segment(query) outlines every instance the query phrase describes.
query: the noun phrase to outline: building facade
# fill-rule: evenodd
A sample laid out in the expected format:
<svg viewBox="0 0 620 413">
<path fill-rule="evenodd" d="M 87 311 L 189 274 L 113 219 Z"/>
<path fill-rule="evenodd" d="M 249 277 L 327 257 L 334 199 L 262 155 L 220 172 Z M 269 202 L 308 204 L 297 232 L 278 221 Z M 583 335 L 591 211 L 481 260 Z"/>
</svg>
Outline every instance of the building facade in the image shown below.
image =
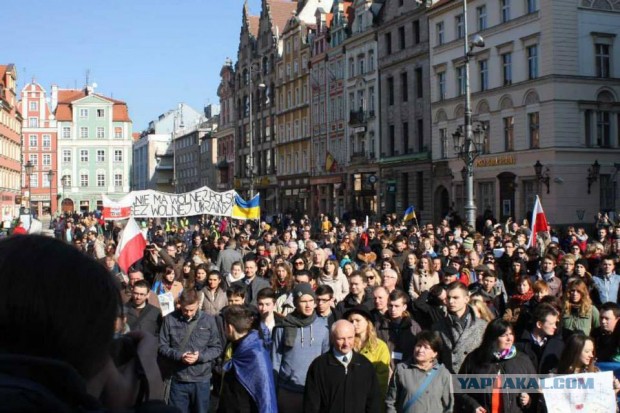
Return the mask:
<svg viewBox="0 0 620 413">
<path fill-rule="evenodd" d="M 218 191 L 226 191 L 232 189 L 234 184 L 236 151 L 235 142 L 236 123 L 235 90 L 235 74 L 232 60 L 227 58 L 220 72 L 220 84 L 217 92 L 220 104 L 220 112 L 218 128 L 213 134 L 217 147 L 216 155 L 217 153 L 216 164 L 217 174 L 216 183 Z"/>
<path fill-rule="evenodd" d="M 355 216 L 373 215 L 379 213 L 379 166 L 378 161 L 380 154 L 379 93 L 379 73 L 377 65 L 377 49 L 376 26 L 384 2 L 368 0 L 355 0 L 352 5 L 353 16 L 350 28 L 350 35 L 343 44 L 345 52 L 345 80 L 344 84 L 345 112 L 348 116 L 345 132 L 347 143 L 348 163 L 346 169 L 346 185 L 348 197 L 347 210 Z"/>
<path fill-rule="evenodd" d="M 105 194 L 115 199 L 122 197 L 130 190 L 130 182 L 132 147 L 132 124 L 126 103 L 94 93 L 94 87 L 88 86 L 82 90 L 62 89 L 52 85 L 52 106 L 57 124 L 58 146 L 58 174 L 63 190 L 62 210 L 87 212 L 102 208 L 101 194 Z"/>
<path fill-rule="evenodd" d="M 474 166 L 474 193 L 478 216 L 492 216 L 500 220 L 529 218 L 536 194 L 540 195 L 546 213 L 553 224 L 591 223 L 599 210 L 615 210 L 618 204 L 617 180 L 620 145 L 618 132 L 620 105 L 620 54 L 616 53 L 620 31 L 620 13 L 596 2 L 549 2 L 504 0 L 497 2 L 475 0 L 468 3 L 467 23 L 471 34 L 476 33 L 484 37 L 484 46 L 473 50 L 470 56 L 470 76 L 473 120 L 484 128 L 486 138 Z M 433 193 L 435 220 L 451 208 L 463 216 L 463 162 L 455 156 L 451 135 L 463 122 L 465 93 L 464 24 L 462 2 L 440 0 L 429 11 L 434 176 Z M 589 177 L 596 161 L 600 166 L 600 173 Z M 540 162 L 542 172 L 537 176 L 534 166 Z"/>
<path fill-rule="evenodd" d="M 19 202 L 19 197 L 26 182 L 22 177 L 22 165 L 21 146 L 22 124 L 23 118 L 19 110 L 16 93 L 17 71 L 13 64 L 0 65 L 0 155 L 0 201 L 0 206 L 3 222 L 18 216 L 21 203 L 27 206 L 23 199 Z"/>
<path fill-rule="evenodd" d="M 56 123 L 49 106 L 45 89 L 34 81 L 25 85 L 21 92 L 20 110 L 24 118 L 24 124 L 22 128 L 23 140 L 22 152 L 24 163 L 30 162 L 33 167 L 33 173 L 28 177 L 26 182 L 29 192 L 29 200 L 32 213 L 39 216 L 46 214 L 53 214 L 57 212 L 61 186 L 57 171 L 57 132 Z"/>
<path fill-rule="evenodd" d="M 432 219 L 431 196 L 431 139 L 428 34 L 426 14 L 427 6 L 422 2 L 407 2 L 387 1 L 382 9 L 381 20 L 377 33 L 379 74 L 381 87 L 380 112 L 381 127 L 380 174 L 379 184 L 380 198 L 380 213 L 401 213 L 413 204 L 418 220 Z"/>
</svg>

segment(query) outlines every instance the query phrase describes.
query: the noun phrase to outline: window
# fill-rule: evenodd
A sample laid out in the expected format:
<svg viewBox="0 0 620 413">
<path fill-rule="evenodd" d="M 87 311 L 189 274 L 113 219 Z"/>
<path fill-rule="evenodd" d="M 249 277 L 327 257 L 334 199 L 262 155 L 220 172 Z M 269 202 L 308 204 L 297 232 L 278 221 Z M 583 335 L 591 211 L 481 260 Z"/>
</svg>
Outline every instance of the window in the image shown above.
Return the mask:
<svg viewBox="0 0 620 413">
<path fill-rule="evenodd" d="M 418 149 L 421 153 L 422 152 L 426 151 L 427 149 L 424 144 L 424 130 L 423 119 L 418 119 L 417 122 L 417 128 L 416 130 L 418 142 Z"/>
<path fill-rule="evenodd" d="M 63 152 L 63 159 L 62 157 L 63 162 L 71 162 L 71 150 L 69 149 L 64 149 Z"/>
<path fill-rule="evenodd" d="M 446 85 L 445 80 L 446 82 L 446 76 L 445 72 L 438 72 L 437 77 L 438 99 L 439 100 L 444 100 L 446 96 Z"/>
<path fill-rule="evenodd" d="M 99 118 L 103 118 L 105 115 L 105 110 L 103 109 L 97 109 L 97 117 Z"/>
<path fill-rule="evenodd" d="M 392 48 L 391 33 L 386 33 L 385 36 L 386 54 L 391 54 L 392 52 Z"/>
<path fill-rule="evenodd" d="M 527 13 L 533 13 L 537 11 L 538 9 L 538 1 L 536 0 L 528 0 L 526 1 L 527 7 Z"/>
<path fill-rule="evenodd" d="M 441 148 L 440 155 L 441 159 L 447 159 L 448 141 L 447 128 L 441 128 L 440 130 L 439 128 L 439 133 Z"/>
<path fill-rule="evenodd" d="M 69 127 L 63 127 L 62 131 L 62 135 L 63 139 L 70 139 L 71 137 L 71 128 Z"/>
<path fill-rule="evenodd" d="M 81 174 L 80 177 L 80 186 L 83 187 L 88 187 L 89 183 L 88 174 Z"/>
<path fill-rule="evenodd" d="M 510 53 L 505 53 L 501 55 L 502 63 L 502 67 L 503 85 L 510 85 L 512 82 L 512 54 Z"/>
<path fill-rule="evenodd" d="M 121 127 L 115 127 L 115 136 L 114 134 L 115 139 L 122 139 L 123 137 L 123 128 Z"/>
<path fill-rule="evenodd" d="M 495 206 L 495 182 L 480 182 L 478 186 L 478 191 L 476 194 L 476 198 L 478 202 L 477 208 L 480 211 L 490 210 L 493 214 L 496 211 Z"/>
<path fill-rule="evenodd" d="M 97 127 L 96 134 L 98 139 L 103 139 L 105 135 L 104 134 L 104 127 Z"/>
<path fill-rule="evenodd" d="M 42 146 L 45 148 L 50 148 L 51 146 L 51 135 L 46 134 L 42 136 Z"/>
<path fill-rule="evenodd" d="M 121 187 L 123 184 L 123 178 L 122 174 L 115 174 L 114 177 L 114 186 L 119 187 Z"/>
<path fill-rule="evenodd" d="M 37 111 L 38 109 L 38 102 L 36 101 L 30 101 L 29 104 L 29 110 L 32 111 Z"/>
<path fill-rule="evenodd" d="M 514 116 L 503 117 L 504 137 L 504 143 L 505 151 L 514 151 Z"/>
<path fill-rule="evenodd" d="M 403 153 L 407 154 L 412 152 L 411 146 L 409 140 L 409 123 L 407 122 L 403 122 L 402 125 L 402 131 Z"/>
<path fill-rule="evenodd" d="M 97 162 L 105 162 L 105 150 L 100 149 L 98 150 L 97 151 Z"/>
<path fill-rule="evenodd" d="M 596 76 L 602 78 L 606 78 L 610 77 L 610 47 L 608 44 L 604 44 L 597 43 L 595 46 L 595 54 L 596 72 Z"/>
<path fill-rule="evenodd" d="M 89 158 L 88 150 L 86 149 L 81 149 L 80 152 L 80 161 L 83 162 L 88 162 Z"/>
<path fill-rule="evenodd" d="M 32 128 L 34 128 L 38 127 L 38 118 L 34 117 L 30 117 L 29 120 L 28 126 Z"/>
<path fill-rule="evenodd" d="M 395 126 L 393 125 L 389 125 L 389 132 L 388 149 L 387 147 L 388 152 L 388 156 L 394 156 L 395 152 Z"/>
<path fill-rule="evenodd" d="M 402 26 L 398 28 L 399 42 L 399 49 L 401 50 L 405 49 L 406 45 L 405 27 L 403 26 Z"/>
<path fill-rule="evenodd" d="M 51 166 L 51 154 L 43 154 L 43 166 L 47 166 L 47 167 Z"/>
<path fill-rule="evenodd" d="M 43 187 L 48 188 L 50 187 L 51 181 L 50 177 L 46 172 L 43 176 Z"/>
<path fill-rule="evenodd" d="M 529 133 L 530 149 L 536 149 L 540 147 L 539 123 L 539 112 L 528 113 L 528 127 Z"/>
<path fill-rule="evenodd" d="M 105 174 L 99 173 L 97 175 L 97 187 L 105 187 Z"/>
<path fill-rule="evenodd" d="M 36 135 L 29 135 L 29 146 L 32 147 L 37 147 L 38 145 L 38 136 Z"/>
<path fill-rule="evenodd" d="M 534 79 L 538 77 L 538 49 L 537 45 L 534 45 L 527 47 L 528 71 L 528 79 Z"/>
<path fill-rule="evenodd" d="M 374 70 L 374 49 L 373 51 L 372 49 L 368 51 L 368 68 L 369 72 L 373 72 Z"/>
<path fill-rule="evenodd" d="M 488 89 L 488 61 L 486 60 L 482 60 L 478 62 L 479 68 L 480 91 L 484 91 Z"/>
<path fill-rule="evenodd" d="M 422 98 L 423 96 L 423 73 L 422 68 L 416 68 L 415 71 L 416 90 L 416 94 L 417 98 Z"/>
<path fill-rule="evenodd" d="M 419 44 L 420 42 L 420 24 L 419 20 L 417 20 L 413 22 L 413 32 L 414 44 Z"/>
<path fill-rule="evenodd" d="M 79 109 L 79 117 L 82 118 L 87 118 L 89 113 L 88 109 L 87 109 L 81 108 L 83 109 Z"/>
<path fill-rule="evenodd" d="M 355 65 L 354 60 L 355 59 L 351 58 L 349 60 L 349 77 L 351 77 L 355 76 Z M 289 93 L 290 95 L 290 90 Z"/>
<path fill-rule="evenodd" d="M 610 117 L 610 112 L 604 111 L 596 111 L 596 142 L 597 146 L 602 147 L 610 147 L 611 138 Z"/>
<path fill-rule="evenodd" d="M 80 127 L 80 138 L 88 138 L 88 127 Z"/>
<path fill-rule="evenodd" d="M 393 106 L 394 102 L 394 81 L 393 77 L 388 77 L 387 81 L 388 97 L 388 104 Z"/>
<path fill-rule="evenodd" d="M 35 168 L 36 167 L 38 166 L 38 155 L 36 154 L 30 154 L 29 156 L 29 160 Z"/>
<path fill-rule="evenodd" d="M 63 178 L 65 179 L 65 183 L 64 183 L 63 187 L 70 188 L 72 185 L 72 176 L 70 175 L 64 175 Z"/>
<path fill-rule="evenodd" d="M 117 162 L 123 162 L 123 151 L 120 149 L 115 149 L 114 152 L 114 161 Z"/>
<path fill-rule="evenodd" d="M 364 73 L 365 75 L 365 60 L 363 56 L 360 56 L 358 59 L 359 70 L 359 74 L 363 75 Z"/>
<path fill-rule="evenodd" d="M 487 27 L 487 12 L 486 5 L 478 6 L 476 10 L 477 14 L 478 30 L 481 31 L 486 29 Z"/>
<path fill-rule="evenodd" d="M 408 99 L 408 79 L 407 72 L 402 72 L 400 76 L 401 76 L 401 85 L 402 101 L 407 103 Z"/>
<path fill-rule="evenodd" d="M 39 187 L 38 178 L 38 173 L 34 173 L 30 175 L 30 179 L 29 186 L 32 188 L 37 188 Z"/>
<path fill-rule="evenodd" d="M 436 24 L 436 34 L 437 40 L 436 38 L 437 45 L 443 45 L 445 41 L 444 26 L 444 22 L 440 22 Z"/>
<path fill-rule="evenodd" d="M 371 112 L 370 116 L 374 116 L 375 104 L 375 91 L 374 87 L 369 87 L 368 92 L 368 107 Z"/>
<path fill-rule="evenodd" d="M 455 16 L 455 27 L 456 39 L 460 39 L 464 37 L 464 21 L 463 14 L 458 14 L 460 15 Z"/>
<path fill-rule="evenodd" d="M 509 21 L 510 19 L 510 0 L 500 0 L 501 10 L 501 22 L 504 23 Z"/>
<path fill-rule="evenodd" d="M 459 96 L 461 96 L 465 94 L 465 66 L 460 66 L 456 68 L 457 94 Z"/>
</svg>

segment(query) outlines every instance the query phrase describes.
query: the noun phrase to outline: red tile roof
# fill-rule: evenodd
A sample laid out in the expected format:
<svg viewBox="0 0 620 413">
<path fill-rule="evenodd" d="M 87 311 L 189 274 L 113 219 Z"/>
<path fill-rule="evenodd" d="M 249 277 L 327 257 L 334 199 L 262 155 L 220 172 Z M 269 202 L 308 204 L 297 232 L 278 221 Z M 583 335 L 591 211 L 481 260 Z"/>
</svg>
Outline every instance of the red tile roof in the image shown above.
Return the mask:
<svg viewBox="0 0 620 413">
<path fill-rule="evenodd" d="M 0 79 L 1 81 L 4 77 L 6 73 L 8 65 L 0 65 Z"/>
<path fill-rule="evenodd" d="M 72 110 L 71 106 L 73 101 L 80 99 L 87 96 L 85 90 L 64 89 L 58 91 L 58 105 L 55 112 L 56 120 L 61 121 L 72 121 Z M 125 102 L 107 97 L 99 94 L 93 94 L 112 103 L 113 103 L 113 121 L 124 122 L 131 122 L 128 112 L 127 106 Z"/>
<path fill-rule="evenodd" d="M 278 27 L 277 28 L 278 34 L 281 35 L 289 19 L 293 16 L 293 12 L 296 11 L 298 5 L 296 1 L 278 0 L 267 0 L 270 7 L 270 13 L 272 21 L 274 28 Z"/>
<path fill-rule="evenodd" d="M 249 33 L 255 37 L 258 37 L 259 25 L 260 16 L 249 16 Z"/>
</svg>

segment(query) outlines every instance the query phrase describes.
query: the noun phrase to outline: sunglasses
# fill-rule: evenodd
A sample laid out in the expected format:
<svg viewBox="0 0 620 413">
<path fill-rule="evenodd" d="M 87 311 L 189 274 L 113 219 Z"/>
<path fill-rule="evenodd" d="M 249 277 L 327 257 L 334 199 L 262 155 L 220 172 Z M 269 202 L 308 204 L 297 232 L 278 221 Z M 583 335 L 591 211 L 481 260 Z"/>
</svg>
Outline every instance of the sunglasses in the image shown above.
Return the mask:
<svg viewBox="0 0 620 413">
<path fill-rule="evenodd" d="M 295 265 L 304 265 L 304 262 L 295 262 Z"/>
</svg>

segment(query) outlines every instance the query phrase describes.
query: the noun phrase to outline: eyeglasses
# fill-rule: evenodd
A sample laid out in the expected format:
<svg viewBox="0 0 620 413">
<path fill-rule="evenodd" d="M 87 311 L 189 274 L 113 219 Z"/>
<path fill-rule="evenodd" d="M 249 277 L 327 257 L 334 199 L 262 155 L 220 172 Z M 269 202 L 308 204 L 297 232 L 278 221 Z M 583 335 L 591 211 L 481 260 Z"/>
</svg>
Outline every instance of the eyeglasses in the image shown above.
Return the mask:
<svg viewBox="0 0 620 413">
<path fill-rule="evenodd" d="M 304 262 L 298 261 L 293 264 L 297 265 L 304 265 Z"/>
<path fill-rule="evenodd" d="M 317 298 L 317 301 L 320 303 L 326 303 L 331 301 L 331 297 L 330 299 L 327 299 Z"/>
<path fill-rule="evenodd" d="M 368 276 L 367 279 L 370 280 L 374 280 L 375 278 L 375 276 Z"/>
</svg>

